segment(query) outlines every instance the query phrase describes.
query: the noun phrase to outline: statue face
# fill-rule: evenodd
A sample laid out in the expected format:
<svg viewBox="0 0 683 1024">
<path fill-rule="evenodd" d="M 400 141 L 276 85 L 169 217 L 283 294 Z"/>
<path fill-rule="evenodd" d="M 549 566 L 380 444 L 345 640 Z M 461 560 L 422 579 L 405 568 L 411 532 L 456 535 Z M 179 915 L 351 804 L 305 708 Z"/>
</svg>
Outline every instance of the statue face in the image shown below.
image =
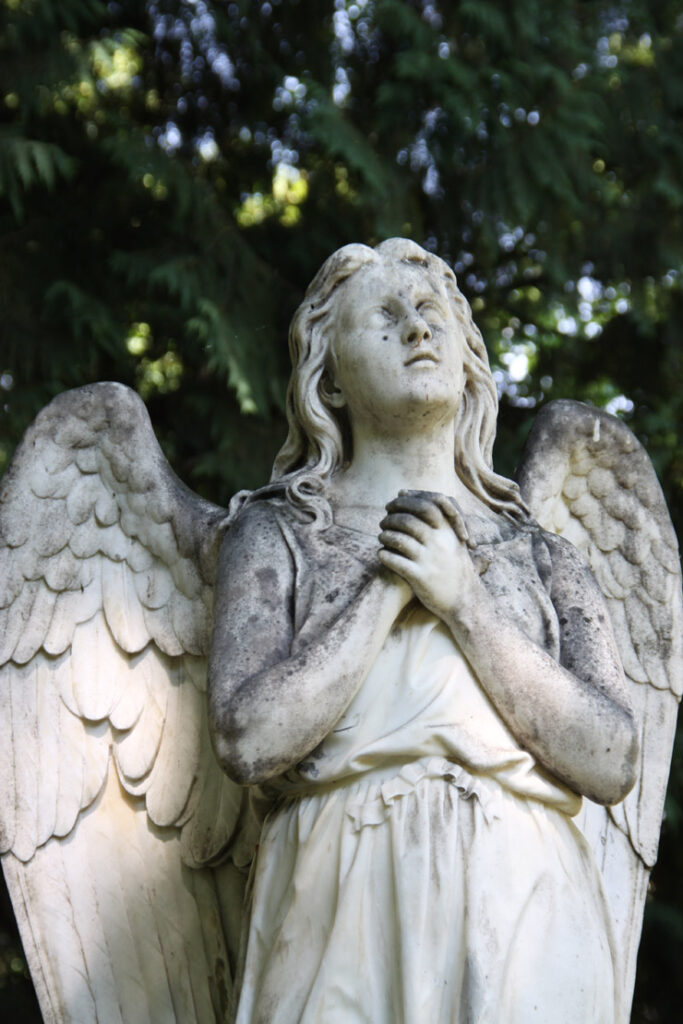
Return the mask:
<svg viewBox="0 0 683 1024">
<path fill-rule="evenodd" d="M 382 262 L 364 267 L 344 284 L 340 297 L 335 327 L 330 373 L 335 390 L 333 404 L 347 407 L 352 424 L 385 429 L 391 425 L 415 428 L 416 423 L 455 416 L 464 386 L 463 356 L 465 343 L 461 326 L 454 317 L 444 285 L 417 263 Z"/>
</svg>

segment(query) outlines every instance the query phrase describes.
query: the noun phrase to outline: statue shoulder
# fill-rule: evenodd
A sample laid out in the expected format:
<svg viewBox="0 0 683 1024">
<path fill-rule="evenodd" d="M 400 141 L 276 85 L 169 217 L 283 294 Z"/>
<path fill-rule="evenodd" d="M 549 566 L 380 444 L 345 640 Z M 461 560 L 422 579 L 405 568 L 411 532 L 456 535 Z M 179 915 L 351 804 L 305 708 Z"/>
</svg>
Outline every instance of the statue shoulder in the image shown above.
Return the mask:
<svg viewBox="0 0 683 1024">
<path fill-rule="evenodd" d="M 287 504 L 283 499 L 266 498 L 246 502 L 229 523 L 221 547 L 218 569 L 220 579 L 240 577 L 266 569 L 283 567 L 292 563 L 291 524 Z"/>
</svg>

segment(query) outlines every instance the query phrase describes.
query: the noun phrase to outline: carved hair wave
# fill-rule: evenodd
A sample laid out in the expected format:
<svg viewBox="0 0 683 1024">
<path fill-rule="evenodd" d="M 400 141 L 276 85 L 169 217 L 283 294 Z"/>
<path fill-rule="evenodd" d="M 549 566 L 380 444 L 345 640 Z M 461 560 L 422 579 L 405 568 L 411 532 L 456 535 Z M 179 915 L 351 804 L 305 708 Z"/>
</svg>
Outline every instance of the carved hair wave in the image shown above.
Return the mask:
<svg viewBox="0 0 683 1024">
<path fill-rule="evenodd" d="M 286 408 L 289 432 L 274 462 L 270 484 L 249 495 L 235 495 L 236 504 L 284 491 L 290 502 L 326 526 L 331 520 L 331 510 L 325 494 L 327 481 L 349 458 L 349 440 L 342 416 L 327 403 L 327 371 L 334 334 L 335 317 L 342 285 L 363 267 L 384 262 L 417 264 L 443 283 L 454 315 L 462 328 L 465 341 L 464 364 L 465 384 L 454 432 L 455 471 L 466 486 L 496 512 L 524 521 L 529 517 L 516 483 L 495 473 L 492 468 L 492 450 L 495 437 L 498 406 L 497 394 L 481 333 L 473 322 L 470 307 L 457 285 L 455 274 L 443 260 L 408 239 L 392 238 L 373 248 L 360 244 L 348 244 L 329 256 L 314 278 L 291 322 L 289 337 L 292 372 L 287 393 Z"/>
</svg>

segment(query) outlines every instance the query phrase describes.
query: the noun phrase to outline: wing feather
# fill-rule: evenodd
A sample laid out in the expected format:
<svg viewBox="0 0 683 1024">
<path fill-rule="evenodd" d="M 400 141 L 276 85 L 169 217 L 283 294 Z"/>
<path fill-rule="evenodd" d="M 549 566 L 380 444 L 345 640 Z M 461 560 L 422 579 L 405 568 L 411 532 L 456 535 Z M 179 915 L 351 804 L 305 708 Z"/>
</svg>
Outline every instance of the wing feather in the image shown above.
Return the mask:
<svg viewBox="0 0 683 1024">
<path fill-rule="evenodd" d="M 129 653 L 137 653 L 146 646 L 150 638 L 145 625 L 142 607 L 137 596 L 134 580 L 124 563 L 105 558 L 102 563 L 102 581 L 103 605 L 107 624 L 120 648 Z"/>
<path fill-rule="evenodd" d="M 156 610 L 167 605 L 172 595 L 174 581 L 169 570 L 164 566 L 157 569 L 151 567 L 147 570 L 140 570 L 135 573 L 134 582 L 138 598 L 144 608 Z"/>
<path fill-rule="evenodd" d="M 36 578 L 42 579 L 51 590 L 56 593 L 78 589 L 83 583 L 81 576 L 81 568 L 68 547 L 63 547 L 52 556 L 42 556 L 40 560 L 36 565 L 37 573 Z"/>
<path fill-rule="evenodd" d="M 0 718 L 0 798 L 2 802 L 2 812 L 0 816 L 0 850 L 12 849 L 16 832 L 16 822 L 15 803 L 13 797 L 15 790 L 15 780 L 14 782 L 16 752 L 13 740 L 12 727 L 12 691 L 11 682 L 5 681 L 5 697 Z"/>
<path fill-rule="evenodd" d="M 183 826 L 181 834 L 181 845 L 184 861 L 192 866 L 220 860 L 231 839 L 232 831 L 229 824 L 238 819 L 245 797 L 245 793 L 230 783 L 226 776 L 215 773 L 212 769 L 213 756 L 206 718 L 201 722 L 202 738 L 199 749 L 200 757 L 197 785 L 193 791 L 194 801 L 187 821 Z"/>
<path fill-rule="evenodd" d="M 28 620 L 38 586 L 36 582 L 25 582 L 19 593 L 7 611 L 2 624 L 4 633 L 0 637 L 0 663 L 7 661 L 12 655 L 23 634 L 24 624 Z"/>
<path fill-rule="evenodd" d="M 82 721 L 62 703 L 56 729 L 59 739 L 59 759 L 54 769 L 58 777 L 58 800 L 55 810 L 55 837 L 65 837 L 71 832 L 83 806 L 83 798 L 86 790 L 85 779 L 86 760 L 87 754 Z"/>
<path fill-rule="evenodd" d="M 180 656 L 185 652 L 180 639 L 171 624 L 170 603 L 159 609 L 152 609 L 144 608 L 143 613 L 145 623 L 151 638 L 162 652 L 170 656 Z"/>
<path fill-rule="evenodd" d="M 36 498 L 66 498 L 80 475 L 78 465 L 71 461 L 63 468 L 51 470 L 42 462 L 37 460 L 31 475 L 31 488 Z M 69 458 L 69 453 L 66 452 L 56 458 L 60 461 Z"/>
<path fill-rule="evenodd" d="M 40 856 L 39 866 L 33 861 L 26 865 L 19 861 L 10 853 L 3 859 L 4 872 L 20 929 L 25 952 L 40 1003 L 43 1018 L 46 1022 L 77 1021 L 97 1021 L 96 1001 L 87 974 L 83 943 L 75 927 L 74 914 L 65 883 L 66 870 L 62 862 L 61 852 L 58 848 L 52 857 Z M 49 964 L 41 953 L 46 936 L 59 950 L 59 959 Z M 52 892 L 48 922 L 38 894 Z"/>
<path fill-rule="evenodd" d="M 33 548 L 38 556 L 43 559 L 48 559 L 60 552 L 66 547 L 72 527 L 64 508 L 57 506 L 52 509 L 48 521 L 43 521 L 41 531 L 35 535 L 32 541 Z"/>
<path fill-rule="evenodd" d="M 168 521 L 155 524 L 154 529 L 149 531 L 145 539 L 146 545 L 152 553 L 158 558 L 163 559 L 166 552 L 173 552 L 174 556 L 177 554 L 177 546 L 175 542 L 175 536 L 171 524 Z"/>
<path fill-rule="evenodd" d="M 108 717 L 113 728 L 122 734 L 131 730 L 139 719 L 144 709 L 146 701 L 146 688 L 140 685 L 140 680 L 138 674 L 135 670 L 139 659 L 146 657 L 144 650 L 141 655 L 125 658 L 126 672 L 121 672 L 119 679 L 119 691 Z"/>
<path fill-rule="evenodd" d="M 84 524 L 92 518 L 101 483 L 99 477 L 91 474 L 79 476 L 66 496 L 66 512 L 70 521 L 73 526 L 79 526 Z"/>
<path fill-rule="evenodd" d="M 215 562 L 225 512 L 190 494 L 175 478 L 158 448 L 141 400 L 120 385 L 95 385 L 59 397 L 35 420 L 3 480 L 0 507 L 0 847 L 46 1020 L 215 1021 L 227 1006 L 230 972 L 216 885 L 209 864 L 226 851 L 239 816 L 242 794 L 218 768 L 209 742 L 205 690 Z"/>
<path fill-rule="evenodd" d="M 199 655 L 207 651 L 209 640 L 209 634 L 207 610 L 201 601 L 192 601 L 176 590 L 170 599 L 170 613 L 173 630 L 184 651 L 191 654 Z"/>
<path fill-rule="evenodd" d="M 26 917 L 24 894 L 38 895 L 37 910 L 33 911 L 27 953 L 34 974 L 43 981 L 41 1005 L 46 1021 L 104 1021 L 122 1024 L 157 1024 L 161 1021 L 214 1021 L 226 1019 L 227 993 L 219 987 L 230 983 L 230 971 L 217 904 L 215 885 L 211 876 L 186 869 L 163 833 L 149 824 L 142 801 L 122 798 L 115 776 L 110 774 L 106 788 L 84 817 L 69 844 L 52 841 L 38 850 L 33 860 L 19 871 L 16 859 L 9 854 L 4 866 L 19 918 Z M 41 964 L 38 951 L 58 935 L 60 954 L 49 965 Z"/>
<path fill-rule="evenodd" d="M 90 559 L 99 551 L 100 537 L 100 530 L 93 516 L 91 516 L 79 524 L 74 524 L 75 527 L 69 541 L 69 545 L 70 549 L 77 559 L 85 561 Z"/>
<path fill-rule="evenodd" d="M 137 794 L 146 791 L 146 779 L 151 770 L 161 743 L 165 723 L 168 692 L 167 666 L 148 649 L 135 667 L 138 684 L 144 687 L 145 695 L 142 711 L 134 726 L 118 738 L 115 751 L 116 762 L 122 784 L 130 792 Z M 140 788 L 140 781 L 144 779 L 144 787 Z"/>
<path fill-rule="evenodd" d="M 3 587 L 0 591 L 0 609 L 6 608 L 14 599 L 17 595 L 21 587 L 23 580 L 13 557 L 13 550 L 8 546 L 0 547 L 0 577 L 3 581 Z"/>
<path fill-rule="evenodd" d="M 538 417 L 518 472 L 522 494 L 541 525 L 566 537 L 583 553 L 606 599 L 640 731 L 640 766 L 635 789 L 616 807 L 607 809 L 585 802 L 580 823 L 602 867 L 620 946 L 621 987 L 626 994 L 632 992 L 636 956 L 649 871 L 655 863 L 679 699 L 683 682 L 683 605 L 678 547 L 661 489 L 646 453 L 624 423 L 605 413 L 574 402 L 561 401 L 549 404 Z"/>
<path fill-rule="evenodd" d="M 115 492 L 109 491 L 102 486 L 100 486 L 97 496 L 94 509 L 95 519 L 100 526 L 106 527 L 110 527 L 117 523 L 119 518 L 119 509 Z"/>
<path fill-rule="evenodd" d="M 76 626 L 92 618 L 101 606 L 101 582 L 98 574 L 77 590 L 58 593 L 49 627 L 45 633 L 42 645 L 47 654 L 60 655 L 69 647 Z"/>
<path fill-rule="evenodd" d="M 201 596 L 202 592 L 202 585 L 200 575 L 196 565 L 191 558 L 181 556 L 173 565 L 172 570 L 172 574 L 174 582 L 178 590 L 189 600 L 193 600 Z"/>
<path fill-rule="evenodd" d="M 627 679 L 639 684 L 648 683 L 648 676 L 640 661 L 632 639 L 630 635 L 625 605 L 623 599 L 615 600 L 608 599 L 607 603 L 615 635 L 619 637 L 619 652 Z M 633 697 L 633 689 L 630 693 Z"/>
<path fill-rule="evenodd" d="M 80 808 L 88 808 L 92 802 L 99 794 L 105 781 L 110 758 L 109 729 L 107 721 L 85 725 L 83 739 L 81 743 L 82 777 L 82 787 L 80 801 Z"/>
<path fill-rule="evenodd" d="M 40 778 L 40 742 L 33 712 L 37 702 L 37 686 L 32 666 L 16 666 L 9 681 L 11 694 L 11 721 L 12 739 L 16 749 L 21 750 L 21 761 L 15 760 L 13 801 L 16 822 L 13 848 L 19 858 L 25 860 L 30 857 L 35 846 L 36 819 L 35 814 L 39 798 Z"/>
<path fill-rule="evenodd" d="M 84 474 L 92 474 L 97 473 L 99 468 L 98 459 L 98 450 L 91 444 L 88 446 L 75 450 L 75 464 L 78 470 Z M 69 463 L 70 470 L 73 463 Z"/>
<path fill-rule="evenodd" d="M 78 625 L 73 631 L 70 672 L 74 711 L 78 716 L 91 722 L 103 720 L 109 716 L 119 695 L 118 688 L 120 679 L 128 680 L 128 663 L 123 650 L 115 643 L 101 614 L 97 614 L 85 623 Z"/>
<path fill-rule="evenodd" d="M 627 594 L 637 587 L 639 579 L 639 574 L 636 565 L 631 561 L 626 559 L 624 555 L 621 551 L 611 552 L 608 560 L 611 571 L 621 587 L 622 587 Z"/>
<path fill-rule="evenodd" d="M 181 660 L 173 669 L 173 684 L 170 691 L 167 711 L 168 727 L 164 731 L 146 794 L 147 809 L 151 819 L 159 826 L 166 826 L 181 821 L 193 786 L 199 771 L 202 715 L 200 706 L 203 698 L 188 678 L 184 665 Z"/>
<path fill-rule="evenodd" d="M 206 659 L 196 656 L 186 655 L 183 660 L 184 666 L 189 678 L 200 692 L 205 693 L 207 689 L 207 682 Z"/>
<path fill-rule="evenodd" d="M 13 650 L 12 657 L 17 664 L 25 664 L 34 656 L 40 645 L 39 638 L 47 634 L 51 622 L 57 595 L 55 591 L 47 586 L 38 584 L 33 591 L 33 599 L 22 623 L 18 641 Z"/>
<path fill-rule="evenodd" d="M 38 845 L 43 845 L 55 832 L 57 821 L 57 811 L 59 796 L 59 774 L 57 769 L 60 755 L 60 735 L 56 729 L 42 730 L 41 741 L 38 748 L 39 764 L 37 774 L 39 782 L 36 806 L 37 819 L 36 826 L 36 838 Z M 26 670 L 33 674 L 35 681 L 36 703 L 36 720 L 59 721 L 61 701 L 59 691 L 52 683 L 50 666 L 46 658 L 34 658 Z"/>
<path fill-rule="evenodd" d="M 152 568 L 155 564 L 152 554 L 140 543 L 134 538 L 134 533 L 129 531 L 124 525 L 122 511 L 122 527 L 131 538 L 131 542 L 126 556 L 126 560 L 129 566 L 134 573 L 143 573 Z M 162 566 L 164 572 L 168 571 L 165 566 Z M 131 530 L 135 529 L 131 525 Z"/>
<path fill-rule="evenodd" d="M 98 532 L 99 550 L 109 561 L 116 563 L 126 560 L 131 546 L 130 540 L 118 525 L 106 525 L 99 522 L 96 517 L 96 523 L 100 528 Z"/>
</svg>

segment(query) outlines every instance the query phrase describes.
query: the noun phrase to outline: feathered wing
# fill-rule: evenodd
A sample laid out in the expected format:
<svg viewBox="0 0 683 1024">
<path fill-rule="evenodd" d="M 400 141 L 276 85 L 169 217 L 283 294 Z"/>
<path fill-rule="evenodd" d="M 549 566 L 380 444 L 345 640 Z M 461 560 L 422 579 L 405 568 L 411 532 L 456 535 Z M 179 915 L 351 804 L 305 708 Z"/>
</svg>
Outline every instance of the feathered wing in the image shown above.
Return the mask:
<svg viewBox="0 0 683 1024">
<path fill-rule="evenodd" d="M 132 391 L 117 384 L 97 384 L 60 395 L 36 418 L 1 484 L 0 505 L 0 853 L 45 1020 L 155 1024 L 224 1020 L 231 990 L 230 937 L 239 926 L 240 884 L 230 867 L 211 869 L 228 847 L 240 810 L 242 792 L 220 772 L 209 742 L 205 693 L 214 568 L 224 511 L 197 498 L 174 476 L 156 441 L 143 403 Z"/>
<path fill-rule="evenodd" d="M 628 1020 L 648 877 L 656 859 L 678 707 L 683 686 L 681 574 L 677 542 L 661 489 L 645 450 L 621 420 L 578 402 L 559 401 L 548 404 L 538 416 L 517 472 L 522 494 L 541 526 L 570 540 L 585 557 L 605 596 L 639 725 L 641 746 L 638 779 L 632 792 L 620 805 L 607 809 L 587 801 L 578 821 L 601 866 L 615 924 L 621 990 L 625 995 L 624 1020 Z"/>
</svg>

